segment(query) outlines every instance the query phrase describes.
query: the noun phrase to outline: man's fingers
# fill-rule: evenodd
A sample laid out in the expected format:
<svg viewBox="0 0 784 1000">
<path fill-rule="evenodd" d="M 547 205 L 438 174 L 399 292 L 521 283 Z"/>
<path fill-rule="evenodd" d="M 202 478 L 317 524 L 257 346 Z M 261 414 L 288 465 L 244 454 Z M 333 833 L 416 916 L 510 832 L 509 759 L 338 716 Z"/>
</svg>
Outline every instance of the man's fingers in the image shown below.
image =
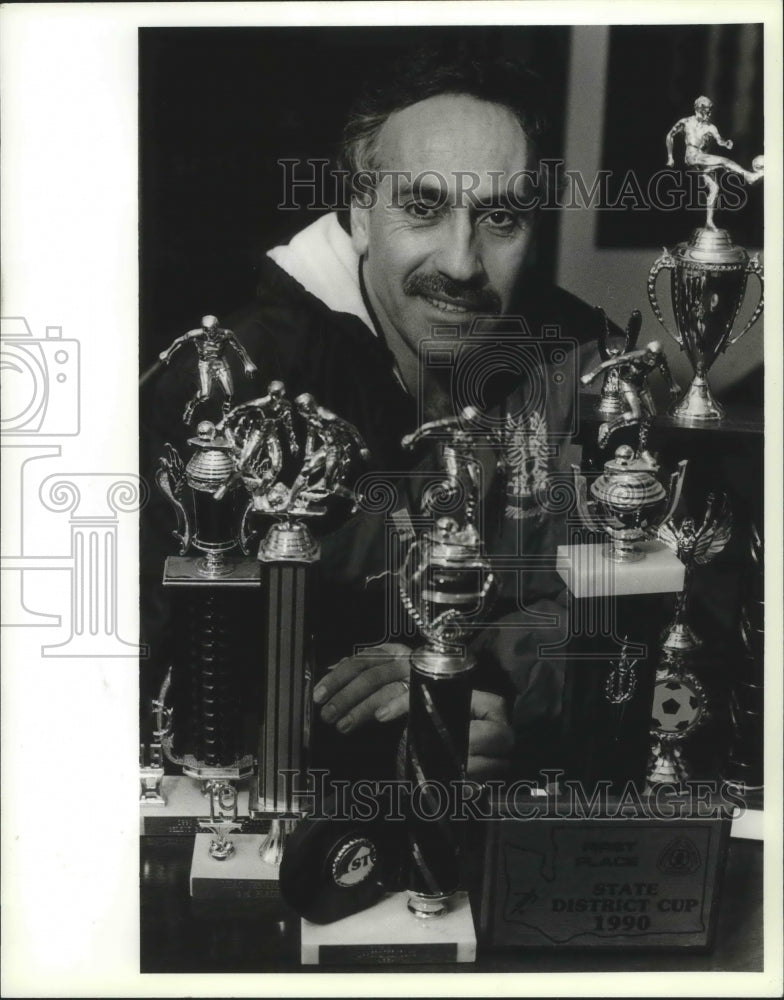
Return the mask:
<svg viewBox="0 0 784 1000">
<path fill-rule="evenodd" d="M 487 692 L 475 690 L 472 694 L 471 705 L 471 719 L 485 719 L 503 723 L 507 723 L 507 714 L 504 700 L 501 696 Z"/>
<path fill-rule="evenodd" d="M 403 657 L 407 659 L 410 655 L 410 648 L 398 643 L 388 643 L 367 651 L 362 651 L 350 657 L 346 657 L 331 667 L 327 675 L 320 680 L 313 692 L 313 698 L 316 704 L 323 704 L 327 701 L 342 688 L 367 669 L 386 662 L 396 657 Z"/>
<path fill-rule="evenodd" d="M 393 659 L 360 672 L 348 683 L 339 690 L 322 706 L 321 717 L 327 723 L 336 723 L 359 706 L 383 687 L 391 683 L 406 678 L 408 671 L 408 661 Z M 374 710 L 379 705 L 373 705 Z"/>
<path fill-rule="evenodd" d="M 472 717 L 469 732 L 469 755 L 467 765 L 468 777 L 477 780 L 486 780 L 492 777 L 502 775 L 508 770 L 509 764 L 508 758 L 514 744 L 514 733 L 508 722 L 504 700 L 499 696 L 488 692 L 474 691 L 472 695 L 471 708 Z"/>
<path fill-rule="evenodd" d="M 388 722 L 400 717 L 407 713 L 409 709 L 409 688 L 408 683 L 401 680 L 389 686 L 398 689 L 390 701 L 376 710 L 375 715 L 376 719 L 382 722 Z"/>
<path fill-rule="evenodd" d="M 470 724 L 469 737 L 469 755 L 493 756 L 506 757 L 511 751 L 514 744 L 514 736 L 511 727 L 504 721 L 503 723 L 487 720 L 472 720 Z"/>
<path fill-rule="evenodd" d="M 336 721 L 336 727 L 340 732 L 347 733 L 376 717 L 386 709 L 391 709 L 393 714 L 383 716 L 385 722 L 401 714 L 407 709 L 407 691 L 405 701 L 400 697 L 403 686 L 399 679 L 382 686 L 354 705 Z M 404 703 L 401 711 L 400 707 L 400 701 Z"/>
<path fill-rule="evenodd" d="M 365 662 L 357 657 L 347 657 L 333 665 L 325 676 L 319 682 L 313 692 L 313 699 L 318 705 L 327 701 L 343 687 L 355 678 L 366 666 Z"/>
</svg>

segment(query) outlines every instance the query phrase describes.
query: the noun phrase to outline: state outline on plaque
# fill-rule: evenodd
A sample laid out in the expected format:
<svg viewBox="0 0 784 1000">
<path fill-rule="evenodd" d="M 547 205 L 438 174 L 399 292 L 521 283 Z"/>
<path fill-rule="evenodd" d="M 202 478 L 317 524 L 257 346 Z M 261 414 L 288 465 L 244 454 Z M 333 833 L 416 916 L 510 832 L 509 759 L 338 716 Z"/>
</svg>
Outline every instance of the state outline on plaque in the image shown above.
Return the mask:
<svg viewBox="0 0 784 1000">
<path fill-rule="evenodd" d="M 656 853 L 656 867 L 665 877 L 685 875 L 685 871 L 663 871 L 660 860 L 677 844 L 687 839 L 699 865 L 687 874 L 693 875 L 700 867 L 702 871 L 699 911 L 687 914 L 695 923 L 691 928 L 672 929 L 647 927 L 610 930 L 582 929 L 566 935 L 554 935 L 552 928 L 544 929 L 540 923 L 533 922 L 537 915 L 533 912 L 529 918 L 514 915 L 518 908 L 541 900 L 536 888 L 545 884 L 551 886 L 559 879 L 558 864 L 559 856 L 577 856 L 564 844 L 559 845 L 559 834 L 567 833 L 584 836 L 586 832 L 574 829 L 568 824 L 552 827 L 549 832 L 550 850 L 544 851 L 505 841 L 502 845 L 505 891 L 500 917 L 506 924 L 518 924 L 529 928 L 555 945 L 563 945 L 577 938 L 594 938 L 601 942 L 619 938 L 642 938 L 689 935 L 708 931 L 705 916 L 707 881 L 712 833 L 709 828 L 699 827 L 680 833 Z M 529 856 L 527 867 L 538 866 L 530 884 L 527 872 L 522 879 L 517 873 L 519 860 L 524 854 Z M 703 850 L 698 849 L 692 838 L 704 839 Z M 512 894 L 524 897 L 510 906 Z M 673 917 L 674 912 L 659 910 L 663 917 Z M 646 822 L 640 829 L 650 829 L 652 824 Z M 561 876 L 569 880 L 568 872 L 563 872 Z M 514 862 L 514 871 L 510 871 L 510 861 Z M 701 831 L 705 831 L 701 838 L 695 837 Z M 666 898 L 665 894 L 657 894 L 657 898 Z"/>
</svg>

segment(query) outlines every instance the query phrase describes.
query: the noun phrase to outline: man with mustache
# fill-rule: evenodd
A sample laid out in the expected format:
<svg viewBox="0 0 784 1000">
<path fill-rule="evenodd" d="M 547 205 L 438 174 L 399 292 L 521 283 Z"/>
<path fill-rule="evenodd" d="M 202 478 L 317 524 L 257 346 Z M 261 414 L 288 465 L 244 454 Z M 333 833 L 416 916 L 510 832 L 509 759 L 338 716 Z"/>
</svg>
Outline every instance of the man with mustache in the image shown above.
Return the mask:
<svg viewBox="0 0 784 1000">
<path fill-rule="evenodd" d="M 539 165 L 547 132 L 539 80 L 514 62 L 422 51 L 387 72 L 385 84 L 360 98 L 344 130 L 343 161 L 351 191 L 349 213 L 322 215 L 287 244 L 271 249 L 263 265 L 255 304 L 227 320 L 259 368 L 259 379 L 284 379 L 291 398 L 306 392 L 356 427 L 371 453 L 371 468 L 389 476 L 409 513 L 419 512 L 416 480 L 396 477 L 415 468 L 400 442 L 422 423 L 455 415 L 466 403 L 456 398 L 454 369 L 423 365 L 419 347 L 438 330 L 444 351 L 468 360 L 477 373 L 472 390 L 482 411 L 518 443 L 535 426 L 546 461 L 536 461 L 537 483 L 525 483 L 526 467 L 513 469 L 505 496 L 489 461 L 483 534 L 489 552 L 514 552 L 522 537 L 525 555 L 554 553 L 559 523 L 544 510 L 515 503 L 544 486 L 540 468 L 567 470 L 565 442 L 574 404 L 574 340 L 591 337 L 592 312 L 563 291 L 544 286 L 531 269 L 539 201 L 545 188 Z M 386 592 L 371 583 L 389 569 L 385 518 L 361 512 L 322 544 L 322 569 L 331 586 L 322 588 L 322 620 L 317 632 L 325 672 L 313 692 L 322 725 L 345 738 L 346 760 L 368 755 L 368 724 L 387 723 L 406 715 L 410 642 L 388 625 Z M 556 643 L 565 634 L 564 608 L 555 600 L 562 585 L 551 571 L 527 574 L 525 595 L 516 593 L 516 573 L 499 624 L 482 630 L 476 643 L 487 691 L 475 692 L 469 770 L 474 777 L 503 773 L 514 738 L 507 720 L 507 705 L 518 733 L 538 719 L 558 716 L 563 673 L 561 661 L 539 658 L 539 646 Z M 479 322 L 489 343 L 508 318 L 519 316 L 533 335 L 530 367 L 490 363 L 475 330 Z M 535 349 L 540 332 L 556 330 L 563 344 L 556 372 Z M 535 629 L 517 627 L 523 602 L 558 623 Z M 174 408 L 177 389 L 171 383 L 159 394 L 160 406 Z"/>
</svg>

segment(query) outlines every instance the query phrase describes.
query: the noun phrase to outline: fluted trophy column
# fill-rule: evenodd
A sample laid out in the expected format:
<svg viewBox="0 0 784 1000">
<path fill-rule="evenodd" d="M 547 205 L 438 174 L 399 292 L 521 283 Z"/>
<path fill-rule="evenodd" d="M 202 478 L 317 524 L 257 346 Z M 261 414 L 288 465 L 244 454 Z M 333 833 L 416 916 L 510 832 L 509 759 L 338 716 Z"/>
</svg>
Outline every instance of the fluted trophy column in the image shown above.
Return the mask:
<svg viewBox="0 0 784 1000">
<path fill-rule="evenodd" d="M 360 499 L 346 483 L 359 460 L 366 460 L 370 454 L 355 427 L 320 405 L 310 393 L 303 393 L 295 399 L 293 408 L 283 395 L 283 383 L 273 383 L 260 408 L 265 420 L 254 447 L 264 457 L 255 470 L 238 462 L 251 496 L 251 513 L 275 519 L 257 550 L 261 573 L 261 610 L 265 639 L 264 694 L 255 779 L 251 792 L 251 808 L 254 814 L 271 819 L 271 829 L 259 848 L 262 858 L 268 864 L 280 864 L 287 836 L 301 811 L 297 791 L 304 785 L 309 759 L 314 663 L 313 650 L 316 579 L 320 548 L 309 526 L 331 512 L 334 517 L 356 508 Z M 291 463 L 297 470 L 289 487 L 279 480 L 279 428 L 287 430 Z M 295 423 L 306 431 L 303 449 L 293 434 Z M 231 426 L 233 419 L 231 413 L 224 420 Z"/>
</svg>

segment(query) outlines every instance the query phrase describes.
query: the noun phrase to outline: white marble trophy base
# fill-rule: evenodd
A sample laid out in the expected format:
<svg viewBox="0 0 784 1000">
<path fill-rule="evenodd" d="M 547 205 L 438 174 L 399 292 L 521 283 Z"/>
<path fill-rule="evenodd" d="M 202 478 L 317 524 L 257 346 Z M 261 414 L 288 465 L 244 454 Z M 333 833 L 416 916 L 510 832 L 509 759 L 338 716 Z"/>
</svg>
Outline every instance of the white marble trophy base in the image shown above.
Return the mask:
<svg viewBox="0 0 784 1000">
<path fill-rule="evenodd" d="M 326 964 L 380 964 L 469 963 L 476 961 L 476 939 L 468 893 L 458 892 L 450 899 L 450 910 L 442 916 L 429 919 L 416 918 L 407 908 L 407 893 L 391 893 L 373 907 L 327 925 L 315 924 L 303 919 L 301 923 L 301 963 L 305 965 Z"/>
<path fill-rule="evenodd" d="M 645 558 L 634 562 L 615 562 L 605 556 L 606 547 L 603 543 L 557 546 L 556 570 L 575 598 L 590 598 L 676 592 L 683 588 L 684 576 L 684 566 L 676 556 L 660 541 L 653 540 L 640 543 L 639 547 L 645 554 Z"/>
<path fill-rule="evenodd" d="M 278 866 L 265 864 L 258 851 L 265 835 L 234 833 L 230 835 L 234 848 L 234 853 L 224 860 L 217 860 L 209 855 L 209 845 L 214 836 L 210 833 L 200 833 L 195 836 L 190 878 L 190 894 L 193 899 L 251 900 L 278 896 Z"/>
<path fill-rule="evenodd" d="M 162 780 L 162 793 L 166 803 L 140 803 L 140 834 L 169 836 L 176 835 L 192 835 L 199 830 L 198 819 L 208 816 L 210 811 L 209 796 L 202 793 L 199 782 L 195 779 L 183 776 L 164 776 Z M 247 787 L 240 787 L 238 791 L 238 815 L 240 819 L 247 818 L 249 812 Z"/>
</svg>

